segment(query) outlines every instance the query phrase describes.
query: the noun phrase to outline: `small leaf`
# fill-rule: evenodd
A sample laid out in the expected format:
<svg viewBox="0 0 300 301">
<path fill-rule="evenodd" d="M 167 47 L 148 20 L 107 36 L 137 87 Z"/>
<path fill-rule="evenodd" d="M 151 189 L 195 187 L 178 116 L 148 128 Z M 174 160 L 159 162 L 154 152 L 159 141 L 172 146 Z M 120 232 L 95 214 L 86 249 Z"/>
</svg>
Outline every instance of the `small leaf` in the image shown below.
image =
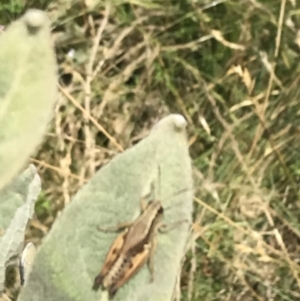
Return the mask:
<svg viewBox="0 0 300 301">
<path fill-rule="evenodd" d="M 29 10 L 23 17 L 10 25 L 0 36 L 0 148 L 0 189 L 6 185 L 19 171 L 40 142 L 45 132 L 48 123 L 52 116 L 53 106 L 56 99 L 56 65 L 54 53 L 51 43 L 49 26 L 46 15 L 42 12 L 37 10 Z"/>
<path fill-rule="evenodd" d="M 15 262 L 23 247 L 25 231 L 28 221 L 33 216 L 35 202 L 41 189 L 41 184 L 39 176 L 36 171 L 35 167 L 32 165 L 15 179 L 4 189 L 0 191 L 0 229 L 6 233 L 0 238 L 0 292 L 3 290 L 5 278 L 5 271 L 7 266 Z M 8 218 L 12 218 L 12 222 L 8 223 Z M 19 206 L 17 210 L 15 209 L 17 204 Z M 12 212 L 16 210 L 14 214 Z"/>
<path fill-rule="evenodd" d="M 29 275 L 31 271 L 32 266 L 36 253 L 36 248 L 34 244 L 30 242 L 30 243 L 27 244 L 22 253 L 20 260 L 19 266 L 21 282 L 21 285 L 24 285 L 25 281 L 27 281 Z"/>
<path fill-rule="evenodd" d="M 96 227 L 112 227 L 119 223 L 132 220 L 139 215 L 140 199 L 150 191 L 151 183 L 155 183 L 155 194 L 162 202 L 165 209 L 164 220 L 166 224 L 185 219 L 191 221 L 192 216 L 193 200 L 191 166 L 185 130 L 186 123 L 182 115 L 170 115 L 159 122 L 152 131 L 150 135 L 132 148 L 119 155 L 95 175 L 90 182 L 81 189 L 70 204 L 56 221 L 51 231 L 38 251 L 27 284 L 22 291 L 19 300 L 44 301 L 71 301 L 82 300 L 99 301 L 101 297 L 101 291 L 96 292 L 92 290 L 94 279 L 99 272 L 109 248 L 111 244 L 118 234 L 99 232 Z M 118 292 L 113 300 L 143 300 L 147 301 L 170 300 L 172 295 L 189 231 L 189 223 L 183 223 L 166 234 L 158 233 L 158 243 L 154 258 L 154 265 L 155 271 L 154 282 L 150 284 L 150 275 L 146 265 L 126 284 Z M 158 171 L 158 165 L 161 171 L 160 177 Z M 178 193 L 184 189 L 185 192 Z"/>
</svg>

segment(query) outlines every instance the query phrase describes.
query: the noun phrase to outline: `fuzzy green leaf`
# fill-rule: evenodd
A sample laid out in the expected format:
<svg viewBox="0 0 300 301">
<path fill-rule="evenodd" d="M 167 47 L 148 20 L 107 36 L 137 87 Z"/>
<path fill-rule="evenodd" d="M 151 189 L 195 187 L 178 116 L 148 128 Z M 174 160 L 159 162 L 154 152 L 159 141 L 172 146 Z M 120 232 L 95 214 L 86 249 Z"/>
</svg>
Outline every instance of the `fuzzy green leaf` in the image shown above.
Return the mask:
<svg viewBox="0 0 300 301">
<path fill-rule="evenodd" d="M 165 209 L 164 223 L 168 223 L 184 219 L 191 221 L 192 216 L 193 190 L 192 186 L 191 165 L 185 131 L 186 122 L 181 115 L 170 115 L 159 122 L 152 131 L 150 135 L 134 147 L 119 155 L 95 175 L 90 182 L 81 189 L 70 204 L 56 222 L 37 254 L 27 283 L 20 295 L 20 301 L 51 301 L 70 301 L 83 300 L 100 301 L 102 291 L 94 292 L 92 288 L 94 278 L 99 272 L 107 252 L 117 234 L 99 232 L 96 226 L 110 227 L 122 222 L 135 219 L 139 213 L 140 198 L 150 192 L 151 182 L 155 184 L 156 197 L 161 200 Z M 150 276 L 146 266 L 116 293 L 114 300 L 149 300 L 171 300 L 189 232 L 189 223 L 182 223 L 173 230 L 165 234 L 158 233 L 158 245 L 154 256 L 155 274 L 154 282 L 150 283 Z M 161 177 L 157 175 L 160 165 Z"/>
<path fill-rule="evenodd" d="M 48 21 L 46 16 L 43 12 L 36 10 L 29 10 L 23 17 L 10 25 L 5 32 L 1 33 L 0 38 L 0 150 L 0 189 L 6 185 L 20 170 L 41 141 L 46 129 L 48 123 L 52 116 L 53 108 L 56 98 L 56 82 L 57 82 L 55 57 L 50 37 L 50 31 Z"/>
<path fill-rule="evenodd" d="M 0 292 L 3 290 L 5 277 L 5 271 L 7 266 L 14 263 L 21 251 L 23 247 L 25 231 L 28 221 L 33 215 L 35 202 L 41 190 L 41 184 L 39 176 L 36 171 L 35 167 L 32 164 L 29 168 L 11 182 L 10 184 L 0 191 L 0 230 L 5 233 L 0 239 Z"/>
</svg>

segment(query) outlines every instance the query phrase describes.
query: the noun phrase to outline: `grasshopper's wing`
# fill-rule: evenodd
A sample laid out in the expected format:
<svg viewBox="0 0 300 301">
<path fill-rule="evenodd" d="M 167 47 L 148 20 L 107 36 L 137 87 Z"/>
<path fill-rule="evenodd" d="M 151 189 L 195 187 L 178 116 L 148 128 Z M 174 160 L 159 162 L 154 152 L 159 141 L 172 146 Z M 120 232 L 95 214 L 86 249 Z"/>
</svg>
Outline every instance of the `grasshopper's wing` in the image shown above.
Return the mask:
<svg viewBox="0 0 300 301">
<path fill-rule="evenodd" d="M 147 260 L 149 255 L 150 245 L 151 244 L 145 244 L 143 250 L 140 252 L 130 257 L 130 259 L 128 263 L 124 269 L 124 271 L 117 280 L 114 285 L 109 288 L 109 293 L 110 297 L 114 296 L 118 289 L 133 277 L 140 269 L 145 263 Z"/>
<path fill-rule="evenodd" d="M 93 287 L 94 290 L 98 290 L 101 285 L 104 278 L 110 270 L 115 262 L 119 256 L 124 244 L 125 239 L 128 231 L 124 231 L 126 232 L 121 233 L 115 240 L 111 246 L 106 256 L 104 263 L 100 272 L 95 278 L 94 282 Z"/>
</svg>

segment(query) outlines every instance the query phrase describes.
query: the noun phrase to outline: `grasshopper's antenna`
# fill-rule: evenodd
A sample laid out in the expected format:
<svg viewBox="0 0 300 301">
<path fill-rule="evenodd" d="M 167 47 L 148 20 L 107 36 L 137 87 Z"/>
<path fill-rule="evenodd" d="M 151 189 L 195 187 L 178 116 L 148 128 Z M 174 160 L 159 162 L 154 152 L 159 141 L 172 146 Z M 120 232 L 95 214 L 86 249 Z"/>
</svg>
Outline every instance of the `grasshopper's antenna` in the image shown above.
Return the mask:
<svg viewBox="0 0 300 301">
<path fill-rule="evenodd" d="M 173 194 L 168 196 L 168 197 L 164 199 L 165 201 L 171 198 L 185 193 L 190 191 L 190 188 L 184 188 L 179 190 Z M 182 200 L 180 201 L 172 204 L 172 205 L 165 207 L 164 208 L 165 211 L 168 210 L 173 207 L 179 204 L 182 204 Z"/>
<path fill-rule="evenodd" d="M 155 186 L 154 182 L 152 182 L 150 188 L 150 190 L 151 200 L 155 200 L 156 195 L 155 190 Z"/>
<path fill-rule="evenodd" d="M 162 166 L 158 165 L 158 199 L 161 199 L 161 167 Z"/>
<path fill-rule="evenodd" d="M 156 192 L 156 183 L 155 179 L 151 182 L 150 187 L 150 193 L 146 195 L 149 196 L 150 196 L 152 202 L 154 200 L 159 200 L 161 196 L 160 181 L 161 183 L 161 172 L 160 165 L 158 165 L 158 176 L 157 195 Z"/>
</svg>

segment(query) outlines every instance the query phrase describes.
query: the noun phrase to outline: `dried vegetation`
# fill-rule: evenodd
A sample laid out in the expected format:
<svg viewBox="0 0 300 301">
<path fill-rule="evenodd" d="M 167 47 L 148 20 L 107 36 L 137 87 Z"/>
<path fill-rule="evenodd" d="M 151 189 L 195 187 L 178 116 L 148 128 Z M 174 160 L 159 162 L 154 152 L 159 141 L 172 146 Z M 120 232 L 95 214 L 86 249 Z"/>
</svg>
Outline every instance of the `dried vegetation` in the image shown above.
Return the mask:
<svg viewBox="0 0 300 301">
<path fill-rule="evenodd" d="M 181 288 L 182 300 L 269 300 L 300 300 L 300 229 L 299 224 L 300 200 L 299 195 L 300 97 L 300 7 L 296 0 L 266 1 L 247 0 L 187 1 L 111 1 L 110 5 L 97 1 L 52 1 L 42 4 L 37 0 L 30 3 L 48 11 L 53 23 L 53 37 L 56 46 L 60 76 L 60 94 L 53 123 L 39 153 L 32 161 L 38 166 L 43 182 L 44 192 L 37 205 L 37 216 L 28 232 L 28 237 L 37 241 L 46 234 L 55 218 L 70 201 L 73 194 L 100 168 L 118 153 L 138 142 L 161 117 L 171 112 L 183 113 L 189 124 L 190 152 L 193 160 L 196 189 L 194 235 L 188 251 L 182 273 Z M 12 19 L 25 9 L 22 5 L 19 10 L 5 7 L 1 9 Z"/>
</svg>

